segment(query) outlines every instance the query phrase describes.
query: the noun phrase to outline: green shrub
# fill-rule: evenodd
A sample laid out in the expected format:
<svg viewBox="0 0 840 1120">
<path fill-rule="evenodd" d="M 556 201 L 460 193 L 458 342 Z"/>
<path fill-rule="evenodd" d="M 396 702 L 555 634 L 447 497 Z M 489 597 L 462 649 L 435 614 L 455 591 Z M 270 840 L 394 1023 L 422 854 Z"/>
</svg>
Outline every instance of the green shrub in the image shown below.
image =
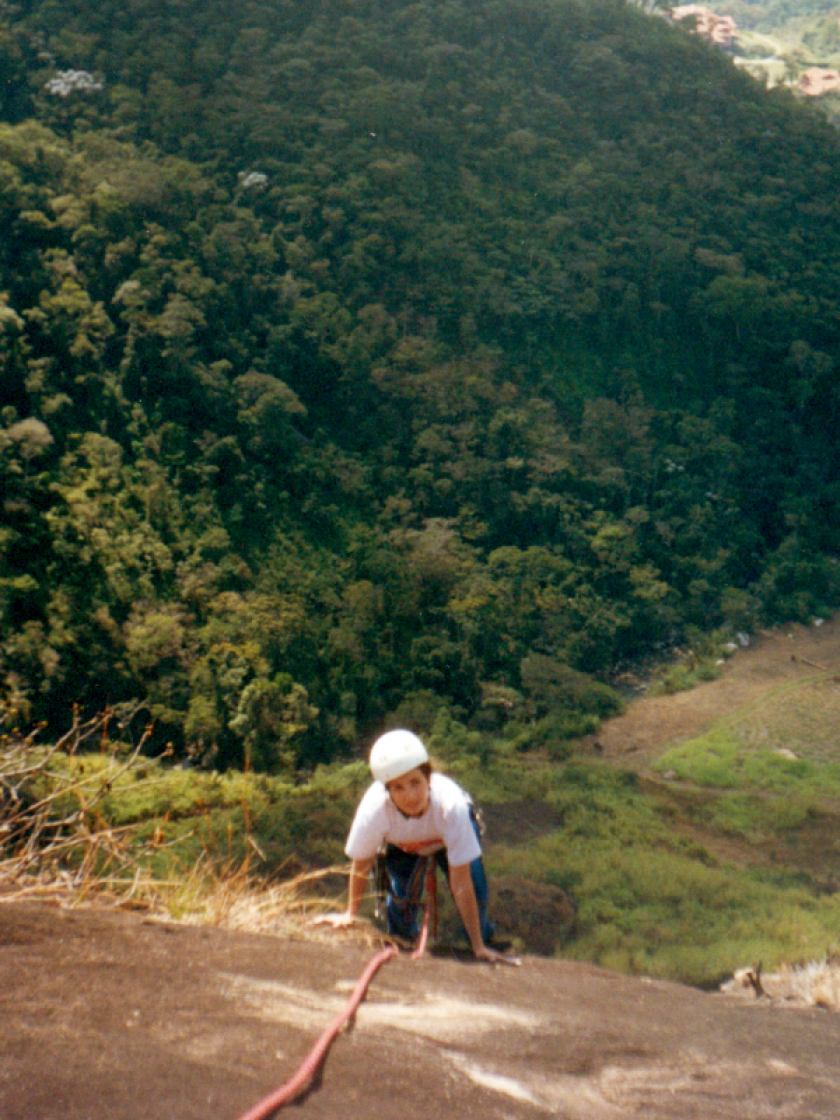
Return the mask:
<svg viewBox="0 0 840 1120">
<path fill-rule="evenodd" d="M 520 848 L 491 847 L 487 855 L 491 875 L 520 875 L 561 887 L 574 897 L 577 913 L 573 939 L 563 948 L 564 955 L 628 972 L 652 975 L 704 986 L 716 985 L 736 968 L 761 958 L 767 966 L 823 953 L 833 939 L 840 913 L 840 901 L 834 896 L 818 899 L 805 881 L 780 871 L 773 877 L 754 869 L 719 862 L 669 823 L 658 804 L 635 781 L 589 763 L 557 769 L 549 799 L 563 810 L 563 827 Z M 762 819 L 747 818 L 748 807 L 763 800 L 734 793 L 727 795 L 734 821 L 736 807 L 745 815 L 738 826 L 757 830 Z M 784 827 L 793 827 L 808 816 L 807 802 L 791 809 Z M 782 812 L 781 799 L 774 799 L 776 813 Z"/>
</svg>

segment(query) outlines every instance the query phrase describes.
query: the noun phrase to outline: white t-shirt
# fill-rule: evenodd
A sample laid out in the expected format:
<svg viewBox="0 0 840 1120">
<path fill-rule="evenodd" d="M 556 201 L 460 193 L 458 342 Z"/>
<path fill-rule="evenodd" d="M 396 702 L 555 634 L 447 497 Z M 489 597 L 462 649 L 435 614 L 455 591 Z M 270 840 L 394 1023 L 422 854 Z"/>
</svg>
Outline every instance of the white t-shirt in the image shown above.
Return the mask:
<svg viewBox="0 0 840 1120">
<path fill-rule="evenodd" d="M 470 863 L 482 853 L 470 817 L 470 801 L 467 795 L 452 779 L 433 771 L 430 780 L 429 806 L 420 818 L 409 818 L 400 813 L 383 783 L 377 781 L 366 791 L 357 809 L 344 850 L 350 859 L 364 860 L 373 858 L 384 843 L 390 843 L 409 853 L 426 856 L 445 847 L 450 865 L 455 867 Z"/>
</svg>

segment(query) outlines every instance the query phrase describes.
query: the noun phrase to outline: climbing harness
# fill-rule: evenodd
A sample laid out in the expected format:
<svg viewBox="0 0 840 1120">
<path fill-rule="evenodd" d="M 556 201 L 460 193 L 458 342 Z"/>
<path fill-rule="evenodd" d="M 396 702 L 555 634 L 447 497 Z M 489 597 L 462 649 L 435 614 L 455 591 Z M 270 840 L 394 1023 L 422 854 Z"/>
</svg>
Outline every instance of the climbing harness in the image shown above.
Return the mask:
<svg viewBox="0 0 840 1120">
<path fill-rule="evenodd" d="M 436 878 L 434 872 L 437 859 L 435 854 L 412 857 L 413 865 L 405 883 L 404 893 L 397 894 L 392 881 L 389 861 L 395 856 L 400 854 L 399 850 L 390 845 L 377 854 L 371 873 L 371 884 L 374 897 L 374 914 L 376 921 L 385 924 L 388 917 L 387 910 L 389 899 L 392 906 L 407 919 L 416 908 L 423 904 L 424 890 L 428 890 L 434 899 L 434 917 L 436 922 L 437 910 Z"/>
<path fill-rule="evenodd" d="M 437 897 L 437 881 L 435 871 L 436 865 L 434 856 L 429 857 L 421 857 L 417 864 L 422 863 L 421 877 L 425 871 L 426 900 L 423 923 L 417 945 L 411 955 L 411 960 L 418 960 L 424 955 L 430 933 L 434 937 L 437 933 L 437 918 L 438 914 Z"/>
<path fill-rule="evenodd" d="M 239 1118 L 239 1120 L 265 1120 L 280 1109 L 293 1102 L 303 1094 L 316 1076 L 333 1042 L 346 1023 L 351 1020 L 365 996 L 372 979 L 385 963 L 398 955 L 399 951 L 395 945 L 388 945 L 374 956 L 365 969 L 345 1006 L 319 1038 L 293 1077 Z M 437 886 L 434 857 L 421 857 L 418 862 L 421 866 L 419 880 L 421 893 L 425 875 L 426 898 L 422 929 L 416 946 L 410 955 L 410 960 L 419 960 L 425 953 L 431 928 L 436 934 L 437 916 Z"/>
</svg>

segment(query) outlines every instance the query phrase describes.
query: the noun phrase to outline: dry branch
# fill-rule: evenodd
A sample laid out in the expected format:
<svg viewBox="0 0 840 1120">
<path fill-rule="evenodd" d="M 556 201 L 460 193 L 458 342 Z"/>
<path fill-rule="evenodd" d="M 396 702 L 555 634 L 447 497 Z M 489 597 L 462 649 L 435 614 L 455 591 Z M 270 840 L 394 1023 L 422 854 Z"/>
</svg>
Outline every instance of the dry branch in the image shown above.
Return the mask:
<svg viewBox="0 0 840 1120">
<path fill-rule="evenodd" d="M 140 872 L 139 854 L 128 849 L 128 830 L 109 826 L 98 809 L 118 779 L 133 767 L 149 739 L 151 728 L 146 729 L 124 759 L 117 758 L 123 744 L 114 744 L 107 735 L 114 716 L 109 711 L 83 721 L 76 711 L 71 728 L 50 745 L 42 746 L 37 742 L 40 727 L 23 734 L 16 729 L 7 730 L 13 718 L 8 710 L 0 716 L 0 727 L 4 732 L 0 745 L 0 884 L 6 893 L 31 887 L 36 880 L 43 886 L 54 880 L 66 887 L 68 879 L 77 890 L 108 874 Z M 113 764 L 89 774 L 80 767 L 57 765 L 59 759 L 66 760 L 96 739 Z"/>
<path fill-rule="evenodd" d="M 149 842 L 139 842 L 135 825 L 113 826 L 107 822 L 104 799 L 137 763 L 152 730 L 147 728 L 127 754 L 124 744 L 110 741 L 108 731 L 113 715 L 105 713 L 83 722 L 77 714 L 71 728 L 51 745 L 40 745 L 37 730 L 24 734 L 7 730 L 11 717 L 0 714 L 0 816 L 0 901 L 55 897 L 76 904 L 94 898 L 100 903 L 108 900 L 122 906 L 142 906 L 181 920 L 266 932 L 299 926 L 326 904 L 308 890 L 316 880 L 338 873 L 336 868 L 299 874 L 279 882 L 267 883 L 251 876 L 248 857 L 242 863 L 221 863 L 206 852 L 178 878 L 156 879 L 150 869 L 150 857 L 182 841 L 164 841 L 157 829 Z M 95 747 L 107 765 L 86 766 L 78 756 L 81 748 Z M 134 784 L 145 788 L 161 784 L 153 769 Z M 265 859 L 255 839 L 248 842 L 260 859 Z"/>
</svg>

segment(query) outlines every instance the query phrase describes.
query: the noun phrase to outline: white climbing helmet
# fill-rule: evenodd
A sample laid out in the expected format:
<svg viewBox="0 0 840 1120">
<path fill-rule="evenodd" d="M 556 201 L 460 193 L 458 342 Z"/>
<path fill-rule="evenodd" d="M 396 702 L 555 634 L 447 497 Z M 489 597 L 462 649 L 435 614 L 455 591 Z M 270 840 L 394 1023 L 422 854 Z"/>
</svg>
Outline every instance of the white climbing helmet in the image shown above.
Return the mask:
<svg viewBox="0 0 840 1120">
<path fill-rule="evenodd" d="M 428 753 L 422 741 L 414 734 L 407 730 L 399 729 L 387 732 L 378 738 L 371 749 L 370 758 L 370 766 L 374 778 L 386 784 L 398 778 L 429 761 Z"/>
</svg>

